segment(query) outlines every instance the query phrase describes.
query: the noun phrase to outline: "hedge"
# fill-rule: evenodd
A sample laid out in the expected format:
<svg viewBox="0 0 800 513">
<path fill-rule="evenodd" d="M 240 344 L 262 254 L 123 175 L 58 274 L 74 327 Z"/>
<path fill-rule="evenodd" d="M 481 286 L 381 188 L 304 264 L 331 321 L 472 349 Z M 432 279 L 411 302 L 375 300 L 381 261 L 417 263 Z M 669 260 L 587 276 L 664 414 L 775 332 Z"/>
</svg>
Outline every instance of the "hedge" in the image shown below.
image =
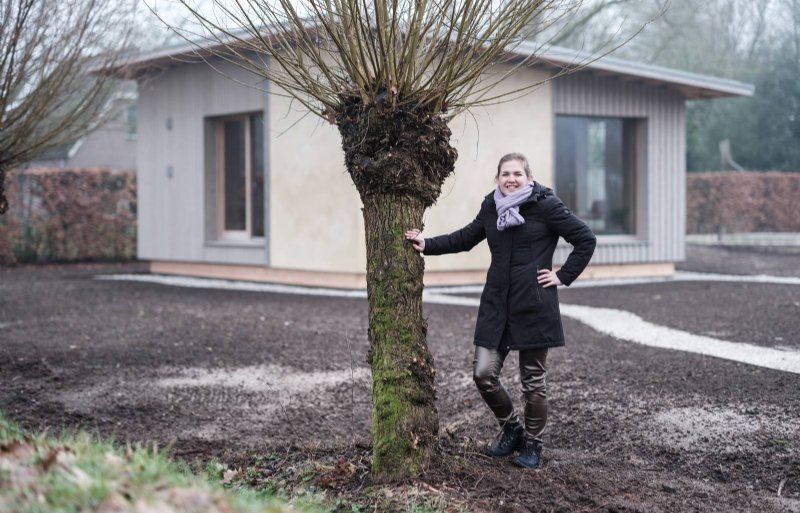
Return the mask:
<svg viewBox="0 0 800 513">
<path fill-rule="evenodd" d="M 7 193 L 10 205 L 9 212 L 0 217 L 0 264 L 134 259 L 136 255 L 136 189 L 134 172 L 105 169 L 64 169 L 38 168 L 12 171 L 7 178 Z M 774 172 L 709 172 L 687 174 L 687 233 L 800 232 L 800 173 Z"/>
<path fill-rule="evenodd" d="M 688 173 L 687 178 L 687 233 L 736 233 L 759 232 L 800 232 L 800 172 L 708 172 L 704 173 Z"/>
<path fill-rule="evenodd" d="M 135 173 L 131 171 L 116 171 L 108 169 L 65 169 L 38 168 L 13 171 L 8 175 L 6 185 L 10 207 L 8 212 L 0 218 L 0 264 L 32 262 L 59 262 L 105 260 L 128 260 L 136 257 L 136 196 Z"/>
</svg>

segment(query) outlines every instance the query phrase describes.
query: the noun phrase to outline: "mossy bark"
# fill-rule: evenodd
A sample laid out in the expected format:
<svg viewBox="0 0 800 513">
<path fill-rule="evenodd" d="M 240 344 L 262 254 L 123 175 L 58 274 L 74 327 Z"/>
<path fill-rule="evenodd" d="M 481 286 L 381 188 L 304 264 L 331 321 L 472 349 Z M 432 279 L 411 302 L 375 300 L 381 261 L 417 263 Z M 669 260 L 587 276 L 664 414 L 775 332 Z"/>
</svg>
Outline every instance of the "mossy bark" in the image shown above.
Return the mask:
<svg viewBox="0 0 800 513">
<path fill-rule="evenodd" d="M 373 374 L 372 434 L 373 438 L 373 476 L 380 481 L 399 480 L 419 475 L 433 456 L 438 427 L 436 404 L 434 363 L 426 342 L 427 327 L 422 312 L 422 301 L 424 261 L 404 238 L 404 231 L 413 228 L 422 228 L 423 213 L 439 196 L 444 179 L 452 173 L 457 153 L 449 143 L 450 131 L 444 119 L 436 113 L 420 111 L 400 111 L 381 104 L 364 105 L 357 98 L 345 99 L 342 108 L 336 112 L 336 119 L 343 141 L 347 169 L 361 196 L 366 231 L 370 350 L 368 358 Z"/>
<path fill-rule="evenodd" d="M 373 396 L 372 427 L 374 460 L 373 473 L 378 479 L 393 480 L 419 475 L 431 457 L 438 430 L 438 419 L 436 407 L 434 362 L 426 343 L 427 326 L 422 314 L 422 280 L 424 261 L 409 248 L 402 234 L 409 227 L 420 226 L 424 206 L 418 199 L 393 196 L 374 196 L 366 199 L 364 209 L 366 231 L 370 346 L 369 359 L 373 375 Z"/>
<path fill-rule="evenodd" d="M 5 193 L 5 181 L 7 173 L 5 167 L 2 165 L 0 165 L 0 216 L 6 213 L 8 209 L 8 202 Z"/>
</svg>

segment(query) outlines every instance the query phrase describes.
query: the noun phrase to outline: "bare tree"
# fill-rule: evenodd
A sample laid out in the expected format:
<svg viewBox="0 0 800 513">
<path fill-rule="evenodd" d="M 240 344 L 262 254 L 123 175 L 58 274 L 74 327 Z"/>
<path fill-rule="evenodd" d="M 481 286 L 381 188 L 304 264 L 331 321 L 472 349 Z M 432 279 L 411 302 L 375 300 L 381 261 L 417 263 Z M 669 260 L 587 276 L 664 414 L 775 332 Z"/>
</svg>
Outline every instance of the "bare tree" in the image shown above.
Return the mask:
<svg viewBox="0 0 800 513">
<path fill-rule="evenodd" d="M 616 41 L 628 39 L 631 33 L 641 31 L 641 35 L 622 47 L 616 55 L 636 60 L 698 72 L 709 73 L 741 79 L 742 71 L 752 66 L 759 54 L 773 43 L 780 20 L 787 20 L 786 9 L 781 10 L 781 0 L 588 0 L 577 11 L 575 16 L 556 27 L 550 39 L 553 44 L 596 51 L 606 45 L 614 46 Z"/>
<path fill-rule="evenodd" d="M 614 36 L 619 26 L 618 21 L 626 17 L 635 24 L 653 18 L 641 35 L 614 55 L 694 72 L 711 74 L 753 83 L 756 91 L 752 98 L 726 98 L 709 101 L 688 102 L 686 109 L 687 145 L 687 170 L 692 171 L 708 171 L 728 168 L 730 156 L 721 157 L 719 144 L 727 139 L 736 162 L 748 169 L 800 170 L 800 147 L 796 142 L 800 133 L 800 87 L 797 82 L 799 57 L 798 0 L 685 0 L 669 2 L 665 0 L 588 0 L 574 19 L 587 22 L 581 30 L 572 30 L 573 20 L 568 22 L 562 33 L 570 36 L 561 43 L 571 47 L 591 46 L 593 42 Z M 652 16 L 665 7 L 669 8 L 660 16 Z"/>
<path fill-rule="evenodd" d="M 103 76 L 104 71 L 114 66 L 127 37 L 130 12 L 121 1 L 109 0 L 3 0 L 0 4 L 0 158 L 0 215 L 7 211 L 8 203 L 4 193 L 5 176 L 9 169 L 31 160 L 49 150 L 74 140 L 103 121 L 106 100 L 111 92 L 110 81 Z"/>
<path fill-rule="evenodd" d="M 362 199 L 366 233 L 370 347 L 368 359 L 373 373 L 372 435 L 374 452 L 373 473 L 379 479 L 398 479 L 418 474 L 432 455 L 438 427 L 434 385 L 434 363 L 426 343 L 426 322 L 422 315 L 423 259 L 404 241 L 403 233 L 408 227 L 423 226 L 423 211 L 438 199 L 443 181 L 452 173 L 458 153 L 450 143 L 449 119 L 473 106 L 508 100 L 525 92 L 493 93 L 495 86 L 530 60 L 510 53 L 532 26 L 542 31 L 555 18 L 568 14 L 573 2 L 563 0 L 279 0 L 269 1 L 213 0 L 211 4 L 180 0 L 199 24 L 195 32 L 180 31 L 200 47 L 202 55 L 226 59 L 271 82 L 270 92 L 292 96 L 312 113 L 336 125 L 341 135 L 346 167 Z"/>
</svg>

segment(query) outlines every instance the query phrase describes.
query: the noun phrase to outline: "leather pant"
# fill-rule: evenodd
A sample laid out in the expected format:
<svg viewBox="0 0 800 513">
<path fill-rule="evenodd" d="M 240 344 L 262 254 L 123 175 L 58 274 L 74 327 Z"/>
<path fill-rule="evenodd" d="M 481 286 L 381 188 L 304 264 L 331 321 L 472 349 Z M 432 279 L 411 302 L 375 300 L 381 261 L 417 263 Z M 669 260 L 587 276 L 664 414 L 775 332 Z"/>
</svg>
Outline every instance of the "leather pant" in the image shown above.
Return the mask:
<svg viewBox="0 0 800 513">
<path fill-rule="evenodd" d="M 541 441 L 547 421 L 546 374 L 546 363 L 547 349 L 519 350 L 519 367 L 523 394 L 525 399 L 524 416 L 524 426 L 528 438 Z M 501 426 L 519 424 L 519 418 L 508 393 L 500 381 L 500 374 L 509 350 L 492 349 L 476 346 L 473 364 L 473 378 L 484 400 L 494 414 Z"/>
</svg>

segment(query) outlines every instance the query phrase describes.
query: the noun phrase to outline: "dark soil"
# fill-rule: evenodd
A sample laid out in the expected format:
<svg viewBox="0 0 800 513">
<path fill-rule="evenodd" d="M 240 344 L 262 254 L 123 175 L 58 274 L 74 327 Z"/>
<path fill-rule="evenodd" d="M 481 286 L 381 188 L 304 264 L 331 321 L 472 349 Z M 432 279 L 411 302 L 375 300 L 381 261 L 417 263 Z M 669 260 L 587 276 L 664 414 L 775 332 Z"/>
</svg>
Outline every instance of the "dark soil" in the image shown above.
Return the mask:
<svg viewBox="0 0 800 513">
<path fill-rule="evenodd" d="M 800 285 L 761 284 L 732 282 L 674 282 L 631 286 L 587 288 L 559 291 L 562 302 L 631 311 L 649 322 L 697 334 L 735 342 L 744 342 L 771 347 L 790 347 L 795 350 L 800 350 L 800 338 L 796 335 L 800 328 Z"/>
<path fill-rule="evenodd" d="M 0 268 L 0 411 L 29 429 L 57 431 L 64 427 L 83 427 L 123 442 L 154 440 L 184 460 L 217 458 L 244 471 L 241 479 L 257 486 L 314 487 L 380 511 L 402 511 L 414 497 L 455 510 L 516 512 L 539 511 L 800 511 L 800 374 L 787 373 L 694 354 L 645 347 L 603 336 L 579 322 L 564 318 L 568 347 L 551 351 L 549 362 L 550 417 L 541 472 L 520 471 L 505 459 L 490 459 L 480 452 L 497 431 L 470 378 L 475 308 L 427 304 L 429 344 L 436 359 L 441 457 L 418 481 L 379 487 L 370 481 L 370 379 L 366 361 L 366 300 L 169 287 L 145 283 L 94 280 L 94 275 L 144 271 L 140 265 L 75 266 Z M 656 323 L 730 340 L 798 349 L 798 286 L 691 282 L 564 290 L 562 302 L 626 309 Z M 791 276 L 785 255 L 755 252 L 750 255 Z M 520 393 L 514 353 L 503 371 L 508 388 Z M 710 256 L 709 268 L 718 264 L 719 254 Z"/>
</svg>

